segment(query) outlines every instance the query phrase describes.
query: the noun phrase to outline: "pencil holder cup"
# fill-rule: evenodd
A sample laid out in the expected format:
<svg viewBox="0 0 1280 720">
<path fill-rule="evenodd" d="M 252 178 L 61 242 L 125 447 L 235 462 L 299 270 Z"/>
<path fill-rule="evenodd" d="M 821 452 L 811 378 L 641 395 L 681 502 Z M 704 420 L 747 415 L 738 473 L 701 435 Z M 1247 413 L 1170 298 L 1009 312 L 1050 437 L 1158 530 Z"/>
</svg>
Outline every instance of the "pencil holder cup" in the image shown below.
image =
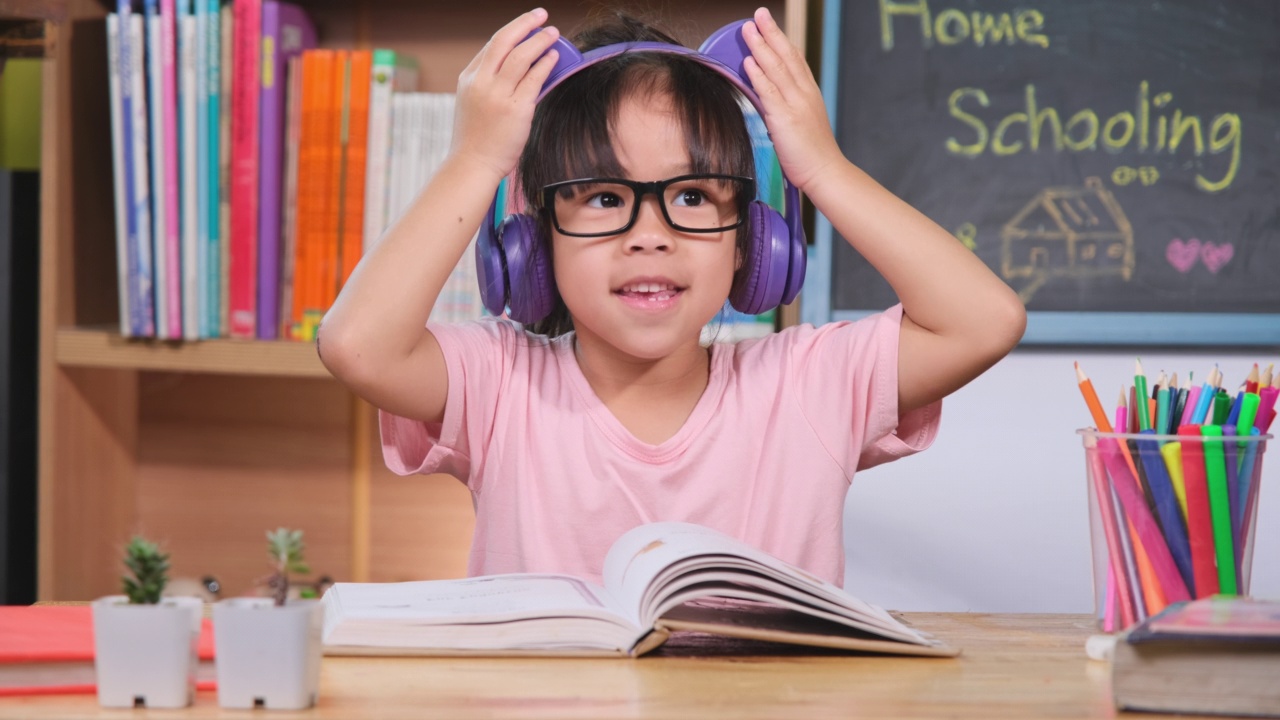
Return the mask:
<svg viewBox="0 0 1280 720">
<path fill-rule="evenodd" d="M 1080 428 L 1085 451 L 1091 536 L 1094 607 L 1099 626 L 1105 632 L 1119 631 L 1154 614 L 1170 603 L 1214 595 L 1249 595 L 1258 503 L 1266 444 L 1272 436 L 1261 432 L 1238 433 L 1231 426 L 1185 426 L 1175 435 L 1112 433 Z"/>
</svg>

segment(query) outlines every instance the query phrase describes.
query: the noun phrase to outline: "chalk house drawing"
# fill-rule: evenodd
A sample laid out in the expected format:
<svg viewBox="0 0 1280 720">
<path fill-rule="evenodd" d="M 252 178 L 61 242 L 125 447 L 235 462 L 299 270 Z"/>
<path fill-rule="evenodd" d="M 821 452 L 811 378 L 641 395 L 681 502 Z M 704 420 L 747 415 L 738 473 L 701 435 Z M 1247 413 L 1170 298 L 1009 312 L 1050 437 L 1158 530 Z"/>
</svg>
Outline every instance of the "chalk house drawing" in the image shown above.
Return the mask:
<svg viewBox="0 0 1280 720">
<path fill-rule="evenodd" d="M 1132 278 L 1135 263 L 1132 226 L 1116 199 L 1098 177 L 1088 177 L 1082 187 L 1049 187 L 1036 194 L 1002 229 L 1002 277 L 1014 286 L 1023 302 L 1028 303 L 1039 289 L 1052 278 L 1077 278 L 1107 276 L 1118 276 L 1127 282 Z M 1014 281 L 1029 281 L 1019 289 Z"/>
</svg>

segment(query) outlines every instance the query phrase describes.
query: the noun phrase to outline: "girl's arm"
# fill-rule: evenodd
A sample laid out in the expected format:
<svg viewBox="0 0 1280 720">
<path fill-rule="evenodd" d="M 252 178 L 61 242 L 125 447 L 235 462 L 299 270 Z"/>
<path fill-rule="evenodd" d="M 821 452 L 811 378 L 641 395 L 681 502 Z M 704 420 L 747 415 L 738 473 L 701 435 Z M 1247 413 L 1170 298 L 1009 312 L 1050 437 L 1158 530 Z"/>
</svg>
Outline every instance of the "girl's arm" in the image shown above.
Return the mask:
<svg viewBox="0 0 1280 720">
<path fill-rule="evenodd" d="M 520 16 L 497 32 L 460 75 L 453 143 L 443 165 L 402 216 L 359 263 L 319 327 L 316 346 L 328 371 L 374 406 L 404 417 L 434 422 L 442 420 L 449 382 L 441 349 L 425 325 L 442 287 L 478 228 L 502 178 L 514 168 L 529 133 L 536 98 L 556 60 L 555 50 L 543 55 L 559 35 L 553 26 L 525 41 L 526 36 L 546 21 L 546 11 L 536 10 Z"/>
<path fill-rule="evenodd" d="M 785 174 L 831 222 L 833 226 L 889 283 L 901 301 L 904 313 L 899 344 L 899 410 L 901 414 L 940 399 L 971 381 L 1005 355 L 1017 344 L 1025 328 L 1025 310 L 1018 296 L 972 253 L 942 228 L 880 185 L 844 157 L 832 133 L 821 92 L 804 58 L 782 32 L 766 9 L 760 8 L 742 31 L 753 56 L 746 61 L 746 70 L 765 108 L 765 118 Z"/>
</svg>

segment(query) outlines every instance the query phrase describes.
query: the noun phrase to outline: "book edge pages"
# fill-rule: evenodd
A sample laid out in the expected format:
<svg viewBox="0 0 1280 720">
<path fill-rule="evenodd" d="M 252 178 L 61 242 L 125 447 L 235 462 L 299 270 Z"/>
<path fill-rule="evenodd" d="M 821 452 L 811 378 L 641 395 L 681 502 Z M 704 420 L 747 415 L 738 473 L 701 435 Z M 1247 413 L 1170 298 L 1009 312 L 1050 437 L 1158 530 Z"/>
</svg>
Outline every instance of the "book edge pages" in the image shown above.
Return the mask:
<svg viewBox="0 0 1280 720">
<path fill-rule="evenodd" d="M 665 643 L 671 633 L 664 628 L 654 628 L 637 641 L 629 651 L 617 650 L 564 649 L 560 650 L 540 649 L 482 649 L 474 650 L 418 647 L 388 647 L 325 645 L 323 651 L 325 656 L 373 657 L 513 657 L 542 658 L 634 658 L 644 655 Z"/>
<path fill-rule="evenodd" d="M 633 657 L 632 653 L 622 650 L 617 651 L 567 648 L 562 650 L 542 649 L 456 649 L 446 648 L 326 645 L 322 651 L 325 656 L 366 657 L 448 657 L 452 658 L 473 657 L 516 657 L 539 658 L 557 657 L 572 658 L 618 658 Z"/>
<path fill-rule="evenodd" d="M 925 646 L 890 640 L 869 640 L 826 635 L 820 635 L 751 628 L 725 624 L 679 620 L 660 619 L 656 627 L 669 632 L 684 631 L 699 632 L 728 637 L 776 642 L 780 643 L 885 654 L 948 658 L 956 657 L 961 654 L 961 649 L 943 645 Z"/>
</svg>

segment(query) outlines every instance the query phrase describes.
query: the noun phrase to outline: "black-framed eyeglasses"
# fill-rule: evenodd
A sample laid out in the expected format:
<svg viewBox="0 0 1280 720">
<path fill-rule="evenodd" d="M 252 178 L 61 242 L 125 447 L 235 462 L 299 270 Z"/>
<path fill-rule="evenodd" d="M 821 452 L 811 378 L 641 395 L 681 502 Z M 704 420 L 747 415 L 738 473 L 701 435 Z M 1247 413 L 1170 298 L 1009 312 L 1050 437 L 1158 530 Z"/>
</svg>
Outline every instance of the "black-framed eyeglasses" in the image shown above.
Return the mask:
<svg viewBox="0 0 1280 720">
<path fill-rule="evenodd" d="M 699 233 L 719 232 L 739 227 L 746 221 L 748 206 L 755 194 L 755 182 L 752 178 L 721 174 L 689 174 L 658 181 L 640 182 L 618 178 L 586 178 L 553 183 L 543 187 L 543 201 L 555 229 L 564 235 L 578 237 L 601 237 L 624 233 L 635 224 L 643 195 L 653 194 L 658 198 L 663 217 L 670 226 L 682 232 Z"/>
</svg>

